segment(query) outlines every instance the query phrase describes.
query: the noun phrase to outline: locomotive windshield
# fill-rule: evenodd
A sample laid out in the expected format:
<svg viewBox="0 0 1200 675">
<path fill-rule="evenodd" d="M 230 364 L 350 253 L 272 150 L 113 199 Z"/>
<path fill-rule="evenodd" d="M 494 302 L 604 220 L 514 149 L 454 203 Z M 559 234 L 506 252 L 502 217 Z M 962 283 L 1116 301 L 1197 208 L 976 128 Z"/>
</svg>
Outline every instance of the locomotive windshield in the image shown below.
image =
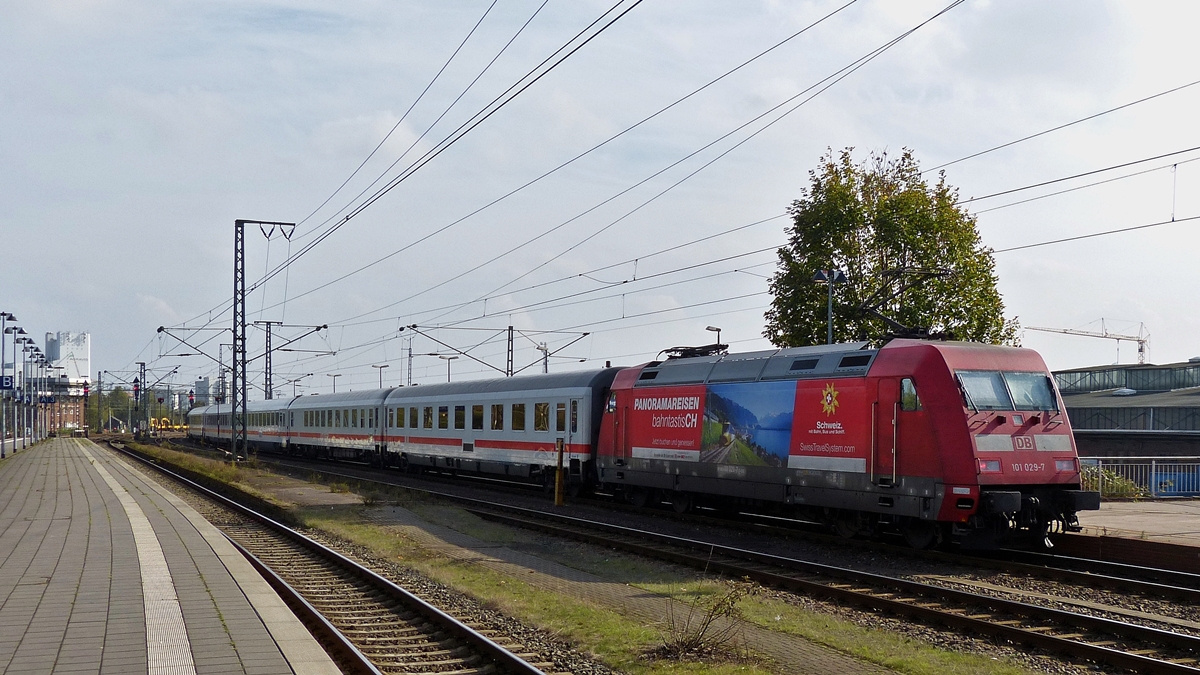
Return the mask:
<svg viewBox="0 0 1200 675">
<path fill-rule="evenodd" d="M 1047 376 L 1039 372 L 989 371 L 958 371 L 957 375 L 963 391 L 967 406 L 980 410 L 1057 410 L 1057 402 Z"/>
</svg>

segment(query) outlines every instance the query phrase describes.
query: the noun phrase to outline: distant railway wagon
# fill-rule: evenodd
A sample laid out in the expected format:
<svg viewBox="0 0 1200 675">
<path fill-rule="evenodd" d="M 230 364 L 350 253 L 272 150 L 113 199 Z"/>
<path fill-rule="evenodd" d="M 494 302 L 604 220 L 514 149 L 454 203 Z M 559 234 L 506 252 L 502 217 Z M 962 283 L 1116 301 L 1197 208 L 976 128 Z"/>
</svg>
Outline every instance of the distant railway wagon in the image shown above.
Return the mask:
<svg viewBox="0 0 1200 675">
<path fill-rule="evenodd" d="M 970 343 L 894 340 L 878 349 L 859 343 L 670 359 L 631 367 L 296 398 L 247 405 L 249 445 L 316 458 L 347 459 L 409 470 L 438 469 L 550 483 L 561 442 L 570 485 L 620 495 L 635 504 L 668 503 L 683 512 L 697 505 L 777 513 L 820 520 L 845 536 L 894 530 L 920 548 L 949 538 L 968 546 L 992 546 L 1016 537 L 1042 539 L 1057 531 L 1078 529 L 1077 511 L 1099 508 L 1099 493 L 1080 490 L 1080 468 L 1070 426 L 1051 377 L 1039 355 L 1030 350 Z M 230 442 L 228 405 L 193 410 L 189 434 L 213 442 Z"/>
</svg>

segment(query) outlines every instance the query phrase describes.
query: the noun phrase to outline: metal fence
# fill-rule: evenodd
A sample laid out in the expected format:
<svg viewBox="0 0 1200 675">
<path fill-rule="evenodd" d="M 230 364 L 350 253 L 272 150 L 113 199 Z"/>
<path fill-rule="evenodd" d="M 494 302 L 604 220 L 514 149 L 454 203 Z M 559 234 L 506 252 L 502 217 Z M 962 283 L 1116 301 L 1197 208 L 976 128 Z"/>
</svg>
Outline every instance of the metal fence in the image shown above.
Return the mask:
<svg viewBox="0 0 1200 675">
<path fill-rule="evenodd" d="M 1102 499 L 1151 499 L 1155 498 L 1200 496 L 1200 457 L 1126 457 L 1112 458 L 1080 457 L 1083 489 L 1099 491 Z"/>
</svg>

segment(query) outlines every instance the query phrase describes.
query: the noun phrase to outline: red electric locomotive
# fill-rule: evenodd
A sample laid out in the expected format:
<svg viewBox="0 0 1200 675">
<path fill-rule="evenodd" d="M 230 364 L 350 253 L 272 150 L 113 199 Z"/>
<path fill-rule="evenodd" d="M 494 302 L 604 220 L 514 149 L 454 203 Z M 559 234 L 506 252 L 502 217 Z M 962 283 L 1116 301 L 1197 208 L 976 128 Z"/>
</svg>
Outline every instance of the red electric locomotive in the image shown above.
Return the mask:
<svg viewBox="0 0 1200 675">
<path fill-rule="evenodd" d="M 861 343 L 670 359 L 620 371 L 615 377 L 599 429 L 596 457 L 597 479 L 603 488 L 626 494 L 635 504 L 661 498 L 683 511 L 699 500 L 715 505 L 776 505 L 781 512 L 822 520 L 846 536 L 883 529 L 901 532 L 912 546 L 926 547 L 949 537 L 969 547 L 988 547 L 1023 536 L 1048 544 L 1047 533 L 1079 530 L 1076 511 L 1100 508 L 1098 492 L 1083 491 L 1074 439 L 1053 380 L 1040 356 L 1032 350 L 979 344 L 896 339 L 875 350 Z"/>
</svg>

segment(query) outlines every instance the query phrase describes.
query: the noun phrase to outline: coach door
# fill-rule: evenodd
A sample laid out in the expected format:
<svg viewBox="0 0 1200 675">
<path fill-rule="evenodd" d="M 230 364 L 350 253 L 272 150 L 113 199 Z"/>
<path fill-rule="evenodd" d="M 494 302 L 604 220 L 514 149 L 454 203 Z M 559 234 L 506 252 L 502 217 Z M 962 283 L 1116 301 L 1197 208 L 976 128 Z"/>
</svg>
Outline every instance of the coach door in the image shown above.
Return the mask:
<svg viewBox="0 0 1200 675">
<path fill-rule="evenodd" d="M 895 483 L 896 475 L 899 400 L 899 381 L 891 378 L 882 378 L 878 384 L 878 398 L 873 410 L 875 450 L 872 471 L 873 481 L 882 486 L 889 486 Z"/>
</svg>

